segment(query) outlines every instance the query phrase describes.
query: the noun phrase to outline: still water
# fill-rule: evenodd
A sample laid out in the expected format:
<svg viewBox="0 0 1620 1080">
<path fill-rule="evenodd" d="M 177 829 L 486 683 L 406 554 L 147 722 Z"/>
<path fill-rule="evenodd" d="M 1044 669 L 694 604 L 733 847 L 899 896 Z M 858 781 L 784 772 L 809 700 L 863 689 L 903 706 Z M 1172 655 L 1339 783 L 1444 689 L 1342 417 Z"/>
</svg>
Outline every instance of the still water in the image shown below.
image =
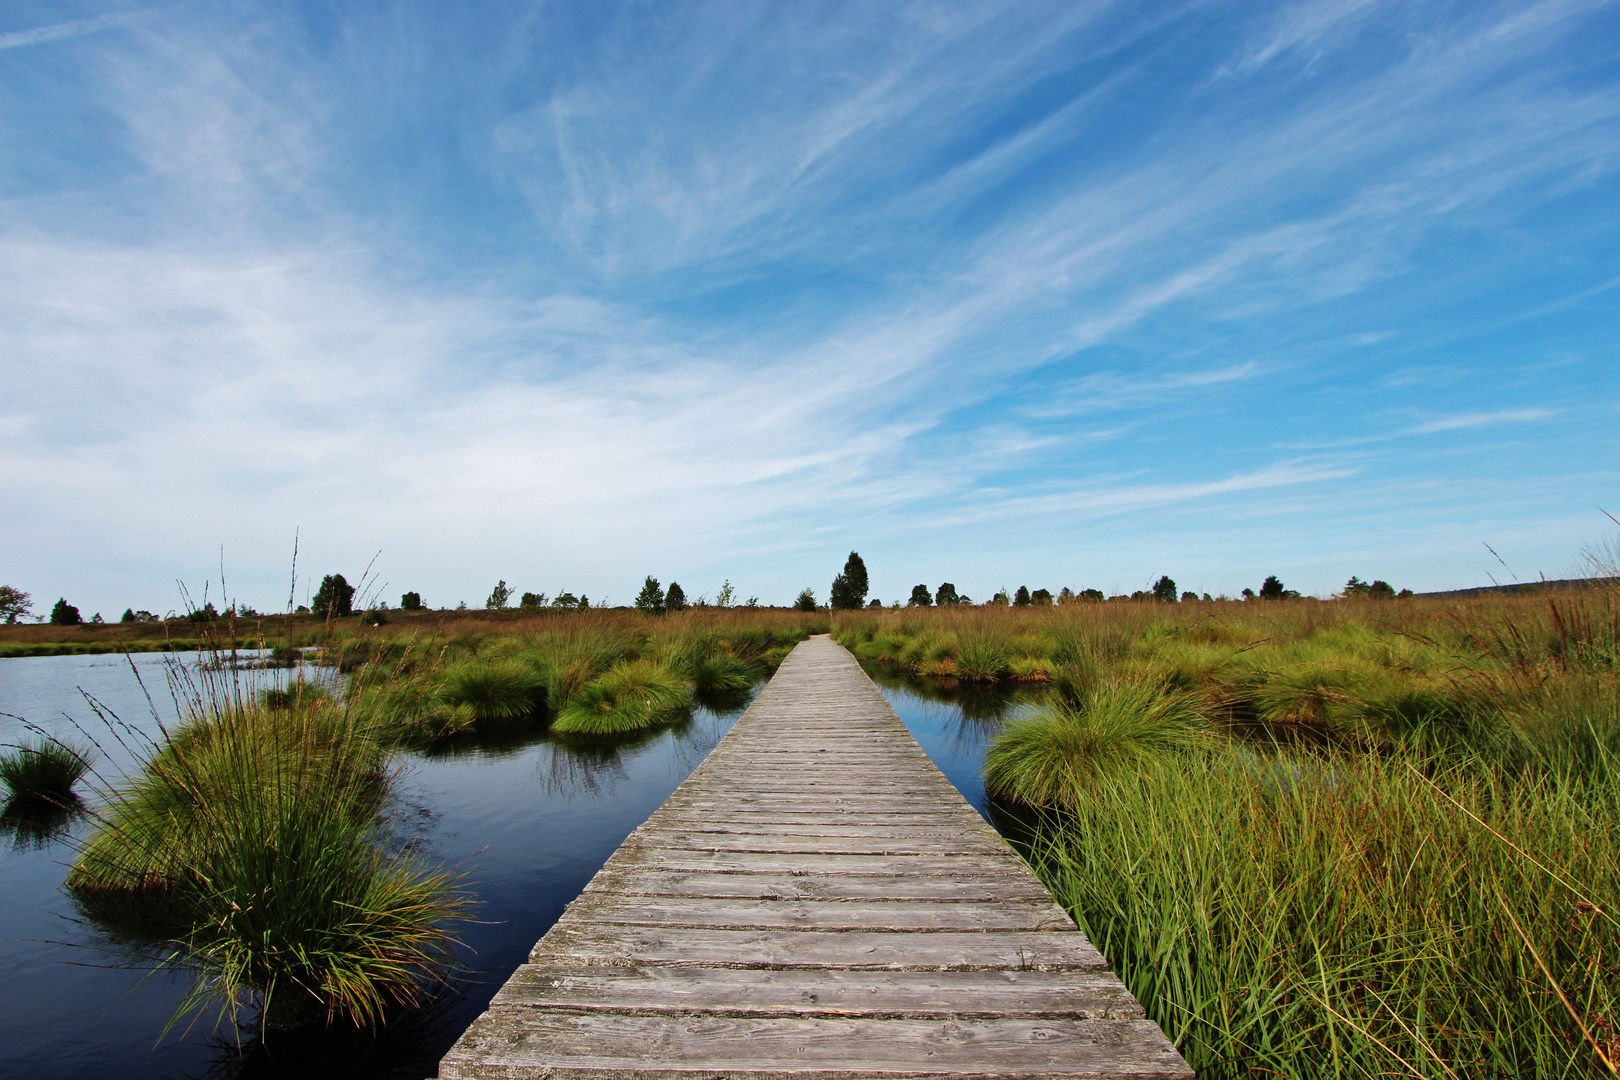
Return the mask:
<svg viewBox="0 0 1620 1080">
<path fill-rule="evenodd" d="M 476 922 L 459 926 L 460 956 L 470 973 L 458 992 L 376 1040 L 331 1031 L 277 1038 L 268 1051 L 209 1013 L 162 1034 L 189 982 L 182 976 L 140 969 L 84 921 L 60 886 L 86 822 L 53 839 L 9 830 L 0 839 L 0 1056 L 0 1077 L 91 1078 L 424 1077 L 621 841 L 654 811 L 718 742 L 741 714 L 696 709 L 690 722 L 589 751 L 571 748 L 529 728 L 428 753 L 404 753 L 389 813 L 399 831 L 434 857 L 463 872 L 479 902 Z M 178 719 L 162 656 L 144 653 L 131 659 L 112 655 L 0 659 L 0 743 L 16 743 L 26 720 L 59 737 L 93 736 L 102 749 L 97 771 L 110 781 L 129 765 L 140 736 Z M 942 771 L 983 814 L 988 808 L 978 771 L 986 742 L 1020 700 L 1010 693 L 956 697 L 869 667 L 902 720 Z M 286 672 L 252 672 L 262 686 L 286 678 Z"/>
</svg>

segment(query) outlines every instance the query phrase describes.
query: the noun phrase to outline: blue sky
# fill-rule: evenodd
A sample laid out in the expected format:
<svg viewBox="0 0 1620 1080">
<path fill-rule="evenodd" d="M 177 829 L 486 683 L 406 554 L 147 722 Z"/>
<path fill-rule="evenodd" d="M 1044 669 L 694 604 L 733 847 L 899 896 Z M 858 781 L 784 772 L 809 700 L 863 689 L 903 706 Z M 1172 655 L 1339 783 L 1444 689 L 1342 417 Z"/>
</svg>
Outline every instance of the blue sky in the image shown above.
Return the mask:
<svg viewBox="0 0 1620 1080">
<path fill-rule="evenodd" d="M 1168 572 L 1184 589 L 1233 593 L 1271 573 L 1309 594 L 1335 590 L 1353 573 L 1423 590 L 1568 574 L 1619 509 L 1620 5 L 1599 2 L 1035 3 L 179 3 L 163 6 L 11 0 L 0 20 L 0 581 L 92 611 L 177 607 L 175 582 L 218 581 L 221 546 L 231 593 L 264 610 L 285 605 L 295 528 L 301 574 L 359 573 L 374 554 L 387 599 L 416 588 L 430 605 L 481 604 L 494 582 L 628 603 L 646 573 L 711 596 L 725 578 L 768 603 L 826 586 L 853 547 L 885 601 L 946 579 L 977 599 L 1018 584 L 1131 591 Z"/>
</svg>

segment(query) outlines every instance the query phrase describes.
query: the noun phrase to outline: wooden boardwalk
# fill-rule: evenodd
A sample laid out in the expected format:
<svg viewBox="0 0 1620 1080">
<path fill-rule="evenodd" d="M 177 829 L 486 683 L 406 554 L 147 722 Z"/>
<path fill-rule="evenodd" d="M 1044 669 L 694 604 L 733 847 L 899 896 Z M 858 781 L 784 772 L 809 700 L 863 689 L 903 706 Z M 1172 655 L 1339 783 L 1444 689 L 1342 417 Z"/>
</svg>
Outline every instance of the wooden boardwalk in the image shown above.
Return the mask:
<svg viewBox="0 0 1620 1080">
<path fill-rule="evenodd" d="M 1189 1077 L 1184 1061 L 1025 865 L 933 765 L 850 654 L 824 636 L 797 647 L 734 729 L 652 817 L 625 841 L 441 1062 L 443 1078 L 547 1077 L 568 1080 L 732 1078 L 818 1080 L 864 1077 L 1032 1078 L 1037 1077 Z"/>
</svg>

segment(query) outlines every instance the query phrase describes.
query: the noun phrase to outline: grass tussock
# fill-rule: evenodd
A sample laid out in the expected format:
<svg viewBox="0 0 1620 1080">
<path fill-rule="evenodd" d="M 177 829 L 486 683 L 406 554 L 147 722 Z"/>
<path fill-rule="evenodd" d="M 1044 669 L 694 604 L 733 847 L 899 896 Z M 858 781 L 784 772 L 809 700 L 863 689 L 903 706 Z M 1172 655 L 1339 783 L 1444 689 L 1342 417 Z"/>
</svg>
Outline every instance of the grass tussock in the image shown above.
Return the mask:
<svg viewBox="0 0 1620 1080">
<path fill-rule="evenodd" d="M 1010 723 L 989 746 L 983 769 L 987 792 L 995 797 L 1033 807 L 1073 809 L 1083 802 L 1092 786 L 1102 778 L 1142 768 L 1146 764 L 1209 744 L 1210 727 L 1190 697 L 1159 685 L 1119 683 L 1094 687 L 1074 702 L 1058 701 Z"/>
<path fill-rule="evenodd" d="M 447 923 L 466 914 L 452 876 L 391 845 L 378 813 L 386 785 L 384 745 L 370 724 L 325 698 L 313 697 L 279 708 L 219 701 L 155 743 L 132 778 L 108 793 L 96 827 L 71 868 L 65 885 L 94 920 L 128 940 L 146 943 L 158 961 L 193 969 L 197 980 L 183 1010 L 213 1000 L 228 1010 L 255 1006 L 270 1027 L 321 1017 L 378 1025 L 392 1007 L 419 1003 L 449 969 Z"/>
<path fill-rule="evenodd" d="M 63 806 L 77 801 L 74 788 L 92 768 L 93 749 L 87 745 L 39 735 L 0 751 L 0 784 L 4 785 L 8 809 L 21 810 L 32 804 L 42 803 Z"/>
<path fill-rule="evenodd" d="M 584 685 L 562 709 L 552 725 L 552 730 L 562 735 L 601 736 L 631 732 L 684 719 L 691 707 L 686 684 L 666 668 L 651 660 L 634 660 L 621 663 Z"/>
</svg>

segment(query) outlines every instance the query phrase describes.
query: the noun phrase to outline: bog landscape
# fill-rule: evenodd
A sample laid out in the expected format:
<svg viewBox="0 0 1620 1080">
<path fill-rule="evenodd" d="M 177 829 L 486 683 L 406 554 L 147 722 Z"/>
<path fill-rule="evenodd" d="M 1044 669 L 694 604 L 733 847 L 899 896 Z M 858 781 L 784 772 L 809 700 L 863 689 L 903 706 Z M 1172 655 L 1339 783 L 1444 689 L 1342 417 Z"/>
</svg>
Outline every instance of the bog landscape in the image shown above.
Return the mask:
<svg viewBox="0 0 1620 1080">
<path fill-rule="evenodd" d="M 1620 1075 L 1620 0 L 227 0 L 6 0 L 0 13 L 0 1080 L 1592 1080 Z"/>
<path fill-rule="evenodd" d="M 1166 578 L 1157 598 L 1025 590 L 978 605 L 920 584 L 908 605 L 865 604 L 865 563 L 853 552 L 825 608 L 806 590 L 795 608 L 693 605 L 648 577 L 637 610 L 538 602 L 509 607 L 503 582 L 486 610 L 430 611 L 413 599 L 351 612 L 353 594 L 340 574 L 326 578 L 321 613 L 262 616 L 213 611 L 88 629 L 19 625 L 0 630 L 0 647 L 13 655 L 168 649 L 148 692 L 175 700 L 177 720 L 153 727 L 97 707 L 69 733 L 37 729 L 5 752 L 6 827 L 18 845 L 60 845 L 68 865 L 62 885 L 85 921 L 129 951 L 191 980 L 174 1016 L 223 1016 L 274 1050 L 280 1032 L 310 1027 L 378 1033 L 454 994 L 468 970 L 454 948 L 459 924 L 478 918 L 478 885 L 402 836 L 393 820 L 401 762 L 415 755 L 493 752 L 534 739 L 597 755 L 691 723 L 694 709 L 736 713 L 797 643 L 827 633 L 880 680 L 989 728 L 979 758 L 986 812 L 1199 1074 L 1599 1075 L 1614 1058 L 1619 937 L 1615 823 L 1620 806 L 1620 591 L 1609 577 L 1456 597 L 1402 597 L 1358 582 L 1330 600 L 1291 598 L 1273 579 L 1249 600 L 1180 598 Z M 121 774 L 102 765 L 108 743 L 131 751 Z"/>
</svg>

